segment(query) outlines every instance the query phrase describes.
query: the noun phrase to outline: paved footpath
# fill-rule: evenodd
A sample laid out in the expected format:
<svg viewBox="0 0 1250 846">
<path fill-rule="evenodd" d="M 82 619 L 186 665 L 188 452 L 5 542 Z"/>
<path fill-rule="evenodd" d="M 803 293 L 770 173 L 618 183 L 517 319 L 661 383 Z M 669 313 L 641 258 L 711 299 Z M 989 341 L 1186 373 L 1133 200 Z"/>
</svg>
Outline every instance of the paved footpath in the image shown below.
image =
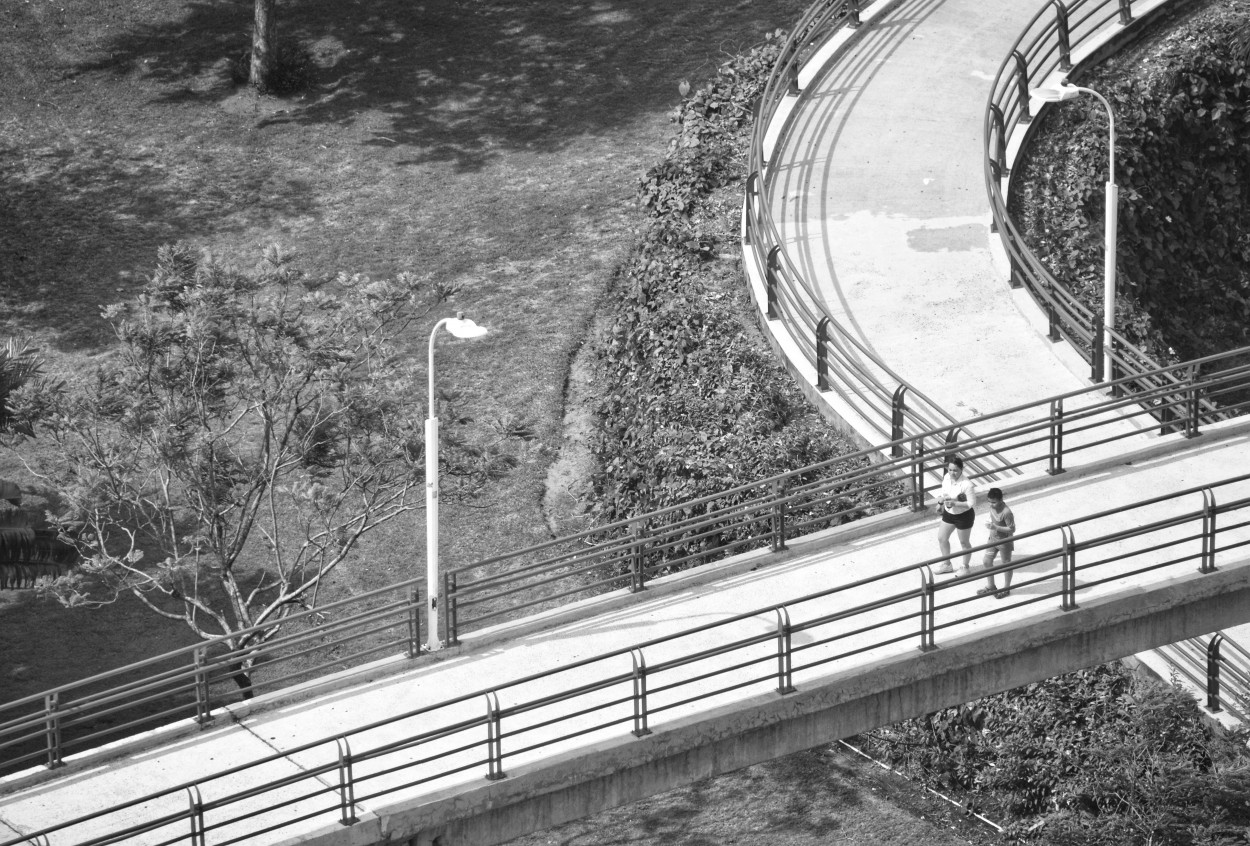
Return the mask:
<svg viewBox="0 0 1250 846">
<path fill-rule="evenodd" d="M 831 547 L 804 552 L 800 541 L 791 555 L 759 556 L 753 569 L 724 569 L 715 580 L 696 587 L 678 580 L 668 589 L 623 599 L 607 611 L 594 599 L 583 618 L 473 646 L 427 658 L 410 671 L 310 700 L 220 719 L 216 728 L 149 749 L 140 748 L 111 761 L 86 757 L 49 782 L 21 788 L 15 779 L 0 780 L 16 789 L 0 796 L 0 841 L 184 782 L 200 780 L 199 795 L 206 803 L 282 776 L 301 777 L 315 767 L 335 764 L 337 749 L 332 741 L 307 749 L 307 743 L 489 687 L 500 688 L 517 679 L 751 611 L 932 558 L 936 554 L 933 517 L 899 513 L 849 525 Z M 1037 477 L 1005 483 L 1022 532 L 1228 477 L 1250 448 L 1250 421 L 1233 421 L 1191 442 L 1174 435 L 1171 442 L 1185 454 L 1156 450 L 1053 478 Z M 483 732 L 479 722 L 463 740 L 451 733 L 441 743 L 443 750 L 470 743 L 457 757 L 412 768 L 414 760 L 440 748 L 439 740 L 355 768 L 357 777 L 395 765 L 409 768 L 385 775 L 357 790 L 359 817 L 385 825 L 388 803 L 420 801 L 484 783 Z M 1051 557 L 1031 563 L 1016 576 L 1017 587 L 1006 600 L 974 594 L 983 580 L 942 577 L 942 616 L 996 610 L 1005 613 L 943 629 L 938 641 L 1009 623 L 1023 626 L 1036 617 L 1058 614 L 1054 581 L 1028 586 L 1029 579 L 1057 573 L 1058 561 Z M 349 830 L 337 825 L 334 795 L 309 798 L 307 780 L 207 815 L 209 824 L 282 796 L 293 804 L 211 833 L 210 843 L 321 809 L 311 819 L 251 842 L 292 843 L 304 837 L 347 838 Z M 518 722 L 510 722 L 506 771 L 513 772 L 565 755 L 631 741 L 629 720 L 529 752 L 511 750 L 568 728 L 540 726 L 545 719 L 577 710 L 564 703 L 516 717 L 536 727 L 518 739 Z M 393 723 L 351 737 L 351 749 L 358 758 L 369 749 L 444 725 L 481 717 L 482 698 L 464 705 Z M 916 588 L 918 575 L 914 569 L 872 586 L 793 606 L 790 616 L 794 624 Z M 499 693 L 503 708 L 538 696 L 575 689 L 606 675 L 629 674 L 627 657 L 606 667 L 593 663 Z M 649 666 L 694 649 L 723 645 L 727 638 L 775 631 L 776 616 L 771 610 L 733 625 L 646 649 Z M 189 794 L 181 790 L 131 811 L 51 836 L 51 845 L 79 843 L 105 829 L 185 811 Z M 651 700 L 653 732 L 697 716 L 696 709 L 722 707 L 758 694 L 775 680 L 700 703 L 681 705 L 691 688 L 674 689 L 667 712 L 659 678 Z M 1186 500 L 1108 516 L 1078 530 L 1085 540 L 1202 507 L 1200 494 Z M 830 672 L 872 666 L 891 654 L 915 653 L 917 641 L 913 631 L 900 642 L 871 649 L 795 675 L 799 689 Z M 1192 560 L 1142 576 L 1113 579 L 1079 594 L 1083 601 L 1119 590 L 1141 591 L 1196 568 Z M 258 771 L 214 782 L 211 774 L 276 753 L 285 753 Z M 1056 547 L 1058 532 L 1018 543 L 1017 561 Z M 835 648 L 849 651 L 881 641 L 881 632 L 849 636 Z M 181 819 L 172 829 L 132 836 L 126 843 L 155 843 L 187 827 Z M 1220 502 L 1250 497 L 1249 480 L 1219 492 Z M 412 782 L 414 776 L 431 780 L 381 799 L 368 792 Z M 622 688 L 589 693 L 587 703 L 620 697 Z M 695 664 L 672 671 L 695 679 L 710 667 Z M 1102 551 L 1108 556 L 1147 542 L 1136 538 Z M 334 790 L 337 777 L 334 769 L 320 777 L 320 788 Z M 1250 543 L 1250 521 L 1244 520 L 1231 533 Z M 893 619 L 902 612 L 886 606 L 866 613 Z M 826 624 L 852 630 L 864 622 L 860 618 Z M 1173 531 L 1194 547 L 1192 525 Z M 1237 549 L 1222 566 L 1246 557 Z M 795 645 L 816 634 L 805 631 Z M 804 662 L 822 656 L 804 652 Z"/>
<path fill-rule="evenodd" d="M 1004 266 L 994 262 L 982 162 L 982 124 L 990 81 L 1025 24 L 1039 10 L 1038 0 L 906 0 L 881 15 L 828 71 L 804 90 L 791 129 L 778 148 L 771 200 L 786 240 L 786 250 L 824 294 L 832 315 L 897 373 L 960 420 L 1088 386 L 1088 369 L 1066 345 L 1055 345 L 1045 337 L 1039 311 L 1023 290 L 1011 291 Z"/>
</svg>

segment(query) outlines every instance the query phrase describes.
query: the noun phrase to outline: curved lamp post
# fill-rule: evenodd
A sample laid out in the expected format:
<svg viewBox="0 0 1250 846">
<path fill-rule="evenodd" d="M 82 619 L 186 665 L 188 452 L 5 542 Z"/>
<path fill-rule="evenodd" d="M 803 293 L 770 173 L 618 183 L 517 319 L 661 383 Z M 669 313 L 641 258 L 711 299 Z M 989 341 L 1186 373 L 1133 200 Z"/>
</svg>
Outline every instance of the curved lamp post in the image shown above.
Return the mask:
<svg viewBox="0 0 1250 846">
<path fill-rule="evenodd" d="M 439 481 L 438 445 L 439 429 L 436 411 L 434 353 L 435 339 L 441 327 L 457 338 L 475 338 L 488 334 L 486 329 L 465 318 L 463 312 L 458 312 L 455 317 L 443 318 L 434 325 L 429 339 L 427 418 L 425 422 L 426 525 L 427 543 L 427 622 L 429 637 L 427 649 L 431 651 L 441 649 L 443 645 L 439 632 L 439 617 L 437 606 L 439 587 L 438 503 Z"/>
<path fill-rule="evenodd" d="M 1059 102 L 1074 99 L 1082 94 L 1092 95 L 1100 101 L 1106 110 L 1109 124 L 1109 168 L 1106 186 L 1105 211 L 1104 305 L 1103 338 L 1103 381 L 1110 382 L 1113 378 L 1112 358 L 1115 298 L 1116 252 L 1118 209 L 1118 187 L 1115 182 L 1115 128 L 1113 111 L 1109 102 L 1099 93 L 1091 89 L 1070 84 L 1065 79 L 1057 85 L 1030 89 L 1031 96 L 1044 102 Z"/>
</svg>

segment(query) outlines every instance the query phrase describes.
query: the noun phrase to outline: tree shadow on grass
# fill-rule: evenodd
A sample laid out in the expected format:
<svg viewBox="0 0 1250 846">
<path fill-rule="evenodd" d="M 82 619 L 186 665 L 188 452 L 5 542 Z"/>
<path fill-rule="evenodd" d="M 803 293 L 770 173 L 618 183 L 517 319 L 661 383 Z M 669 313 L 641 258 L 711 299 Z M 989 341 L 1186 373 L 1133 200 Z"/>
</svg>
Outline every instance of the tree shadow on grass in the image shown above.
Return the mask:
<svg viewBox="0 0 1250 846">
<path fill-rule="evenodd" d="M 502 149 L 560 150 L 575 136 L 609 132 L 666 103 L 677 104 L 677 82 L 685 76 L 710 77 L 722 51 L 726 56 L 757 43 L 765 30 L 795 18 L 807 3 L 706 0 L 571 0 L 561 3 L 508 0 L 412 2 L 408 0 L 297 0 L 279 4 L 279 38 L 294 38 L 310 49 L 319 67 L 317 84 L 304 98 L 290 100 L 291 108 L 261 125 L 289 123 L 316 126 L 352 123 L 367 114 L 381 117 L 366 144 L 412 148 L 410 163 L 451 162 L 461 170 L 478 170 Z M 250 4 L 190 3 L 176 20 L 134 27 L 101 43 L 78 71 L 128 70 L 141 63 L 151 77 L 169 85 L 170 100 L 225 98 L 233 92 L 227 87 L 195 85 L 206 74 L 219 73 L 223 57 L 237 58 L 248 48 Z"/>
</svg>

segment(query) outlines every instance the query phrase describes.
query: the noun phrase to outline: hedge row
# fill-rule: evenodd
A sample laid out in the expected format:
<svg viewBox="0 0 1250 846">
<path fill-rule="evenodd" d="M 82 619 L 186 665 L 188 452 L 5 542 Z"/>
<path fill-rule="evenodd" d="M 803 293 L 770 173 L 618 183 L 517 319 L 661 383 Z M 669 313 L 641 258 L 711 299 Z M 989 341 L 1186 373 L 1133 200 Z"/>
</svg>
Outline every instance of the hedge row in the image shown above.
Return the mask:
<svg viewBox="0 0 1250 846">
<path fill-rule="evenodd" d="M 607 327 L 594 341 L 598 429 L 590 440 L 597 463 L 595 516 L 601 523 L 624 519 L 856 451 L 856 447 L 831 429 L 814 411 L 768 349 L 753 322 L 754 309 L 747 298 L 736 237 L 753 108 L 783 41 L 774 35 L 758 48 L 725 62 L 709 85 L 687 96 L 671 117 L 678 129 L 663 160 L 651 168 L 639 185 L 638 200 L 647 217 L 641 237 L 617 273 Z"/>
</svg>

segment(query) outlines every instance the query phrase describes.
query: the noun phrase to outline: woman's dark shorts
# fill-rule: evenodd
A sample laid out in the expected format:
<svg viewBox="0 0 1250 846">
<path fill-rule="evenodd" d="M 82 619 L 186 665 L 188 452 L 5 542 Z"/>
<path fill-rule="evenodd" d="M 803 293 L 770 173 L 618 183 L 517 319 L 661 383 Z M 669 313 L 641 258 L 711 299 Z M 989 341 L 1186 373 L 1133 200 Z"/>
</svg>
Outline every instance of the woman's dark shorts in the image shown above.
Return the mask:
<svg viewBox="0 0 1250 846">
<path fill-rule="evenodd" d="M 958 530 L 970 530 L 973 526 L 975 522 L 975 509 L 970 509 L 959 514 L 952 514 L 943 508 L 942 517 L 943 522 L 953 524 Z"/>
</svg>

